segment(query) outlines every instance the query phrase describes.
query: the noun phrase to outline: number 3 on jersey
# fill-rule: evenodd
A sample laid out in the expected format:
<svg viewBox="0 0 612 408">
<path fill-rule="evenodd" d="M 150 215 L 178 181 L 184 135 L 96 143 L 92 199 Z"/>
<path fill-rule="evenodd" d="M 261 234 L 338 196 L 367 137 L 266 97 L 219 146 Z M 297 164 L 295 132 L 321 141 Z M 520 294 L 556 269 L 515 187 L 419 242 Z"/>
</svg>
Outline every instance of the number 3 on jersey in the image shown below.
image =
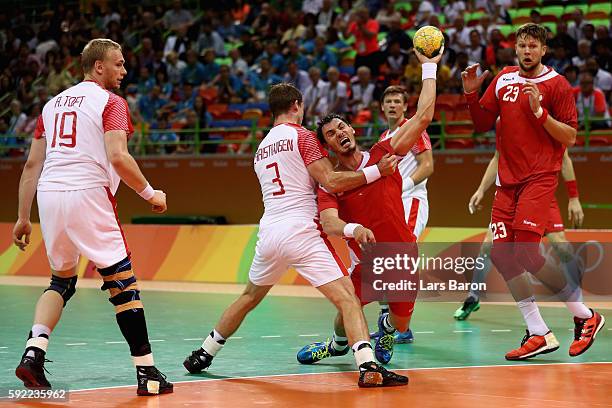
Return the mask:
<svg viewBox="0 0 612 408">
<path fill-rule="evenodd" d="M 278 184 L 281 190 L 273 192 L 273 196 L 277 196 L 285 194 L 285 190 L 283 184 L 281 180 L 277 162 L 274 162 L 267 165 L 266 169 L 274 168 L 275 173 L 276 177 L 272 179 L 272 182 Z"/>
<path fill-rule="evenodd" d="M 59 140 L 60 138 L 59 146 L 63 147 L 74 148 L 76 145 L 76 135 L 77 117 L 77 113 L 73 111 L 68 112 L 62 112 L 61 117 L 59 128 Z M 55 114 L 54 126 L 53 139 L 52 138 L 51 148 L 55 148 L 58 134 L 58 120 L 60 113 Z M 70 133 L 66 133 L 65 128 L 67 124 L 71 129 Z M 62 140 L 69 141 L 66 143 L 62 142 Z"/>
</svg>

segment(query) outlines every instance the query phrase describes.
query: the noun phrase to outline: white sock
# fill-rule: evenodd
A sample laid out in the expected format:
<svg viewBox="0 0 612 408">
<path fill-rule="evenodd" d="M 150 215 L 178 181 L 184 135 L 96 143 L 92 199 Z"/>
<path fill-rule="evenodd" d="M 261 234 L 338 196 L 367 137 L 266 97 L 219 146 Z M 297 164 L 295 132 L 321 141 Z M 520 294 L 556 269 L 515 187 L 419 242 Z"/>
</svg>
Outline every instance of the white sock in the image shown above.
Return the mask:
<svg viewBox="0 0 612 408">
<path fill-rule="evenodd" d="M 224 345 L 227 340 L 214 329 L 204 341 L 201 348 L 209 354 L 209 355 L 214 356 L 219 352 Z"/>
<path fill-rule="evenodd" d="M 371 344 L 367 341 L 360 341 L 355 343 L 352 347 L 357 366 L 358 367 L 365 363 L 371 362 L 375 362 L 374 353 L 372 349 Z"/>
<path fill-rule="evenodd" d="M 580 286 L 577 286 L 571 283 L 568 283 L 565 288 L 558 293 L 558 297 L 563 301 L 570 312 L 576 317 L 583 319 L 587 319 L 592 317 L 592 313 L 588 307 L 582 302 L 582 291 Z"/>
<path fill-rule="evenodd" d="M 348 346 L 348 338 L 343 336 L 339 336 L 338 334 L 334 333 L 332 340 L 332 347 L 337 351 L 344 351 Z"/>
<path fill-rule="evenodd" d="M 389 305 L 387 304 L 382 304 L 380 305 L 381 307 L 381 313 L 388 313 L 389 311 Z"/>
<path fill-rule="evenodd" d="M 396 329 L 391 323 L 390 320 L 390 316 L 388 313 L 383 319 L 382 324 L 383 322 L 383 328 L 385 332 L 385 333 L 390 334 L 395 333 Z"/>
<path fill-rule="evenodd" d="M 149 352 L 149 354 L 142 356 L 132 356 L 134 365 L 137 366 L 154 366 L 153 354 Z"/>
<path fill-rule="evenodd" d="M 534 335 L 538 335 L 542 336 L 548 333 L 549 329 L 543 319 L 540 313 L 537 305 L 533 296 L 532 296 L 518 302 L 518 306 L 527 325 L 530 334 Z"/>
<path fill-rule="evenodd" d="M 50 328 L 44 325 L 40 324 L 33 324 L 31 331 L 32 338 L 27 341 L 26 348 L 31 347 L 35 347 L 40 349 L 46 352 L 48 345 L 48 339 L 51 332 Z M 28 350 L 26 356 L 32 357 L 36 356 L 33 350 Z"/>
</svg>

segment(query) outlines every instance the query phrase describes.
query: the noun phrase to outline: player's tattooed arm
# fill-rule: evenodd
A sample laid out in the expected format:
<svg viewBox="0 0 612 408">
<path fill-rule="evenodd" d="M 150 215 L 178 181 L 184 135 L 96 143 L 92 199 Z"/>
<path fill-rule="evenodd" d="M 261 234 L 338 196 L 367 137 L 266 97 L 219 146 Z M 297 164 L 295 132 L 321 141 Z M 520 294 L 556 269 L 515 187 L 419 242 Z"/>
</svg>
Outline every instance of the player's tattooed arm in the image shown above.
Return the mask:
<svg viewBox="0 0 612 408">
<path fill-rule="evenodd" d="M 18 197 L 19 202 L 18 207 L 18 219 L 13 230 L 13 243 L 23 251 L 29 243 L 32 229 L 30 219 L 31 208 L 33 200 L 37 190 L 38 181 L 43 168 L 46 155 L 46 139 L 44 138 L 34 138 L 32 141 L 29 154 L 20 179 Z"/>
<path fill-rule="evenodd" d="M 361 246 L 368 243 L 376 243 L 373 232 L 369 229 L 359 224 L 348 224 L 339 217 L 338 210 L 335 208 L 329 208 L 320 212 L 320 222 L 324 232 L 329 235 L 342 236 L 350 238 L 354 238 L 357 243 Z"/>
<path fill-rule="evenodd" d="M 352 171 L 336 171 L 333 167 L 331 162 L 327 158 L 323 158 L 310 163 L 307 168 L 311 176 L 330 193 L 336 193 L 350 190 L 358 187 L 372 181 L 366 174 L 366 172 L 362 170 L 356 172 Z M 396 157 L 387 154 L 374 166 L 368 166 L 363 170 L 367 170 L 370 167 L 376 167 L 380 176 L 392 175 L 396 168 L 398 161 Z"/>
</svg>

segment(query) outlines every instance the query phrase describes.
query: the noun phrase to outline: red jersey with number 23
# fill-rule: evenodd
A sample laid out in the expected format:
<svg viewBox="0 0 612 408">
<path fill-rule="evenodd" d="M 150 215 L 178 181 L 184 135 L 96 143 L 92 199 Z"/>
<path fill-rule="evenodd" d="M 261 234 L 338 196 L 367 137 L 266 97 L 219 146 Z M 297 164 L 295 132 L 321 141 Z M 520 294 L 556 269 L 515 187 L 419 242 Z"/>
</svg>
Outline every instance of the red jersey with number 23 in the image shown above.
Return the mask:
<svg viewBox="0 0 612 408">
<path fill-rule="evenodd" d="M 318 195 L 318 202 L 319 212 L 331 208 L 338 208 L 339 218 L 348 223 L 359 223 L 373 232 L 377 242 L 413 242 L 417 241 L 407 227 L 404 214 L 404 207 L 402 201 L 402 180 L 399 171 L 395 171 L 393 175 L 381 178 L 374 182 L 346 192 L 337 194 L 329 193 L 319 186 Z M 390 144 L 391 138 L 377 143 L 367 152 L 363 152 L 363 158 L 357 172 L 367 166 L 374 165 L 386 154 L 396 154 Z"/>
<path fill-rule="evenodd" d="M 496 141 L 499 153 L 498 184 L 503 186 L 520 184 L 526 181 L 530 176 L 543 173 L 556 172 L 560 170 L 565 147 L 551 136 L 538 122 L 529 104 L 529 95 L 524 93 L 524 84 L 528 80 L 537 84 L 541 96 L 540 104 L 553 118 L 574 128 L 577 128 L 577 114 L 572 88 L 566 79 L 549 67 L 544 67 L 543 73 L 534 78 L 526 79 L 519 74 L 519 67 L 511 66 L 503 69 L 493 80 L 480 100 L 480 106 L 488 112 L 493 121 L 499 114 L 500 121 L 497 126 Z M 470 105 L 476 102 L 477 94 L 467 94 Z M 479 118 L 473 117 L 477 131 L 489 129 L 479 129 Z M 471 109 L 473 116 L 475 111 Z"/>
</svg>

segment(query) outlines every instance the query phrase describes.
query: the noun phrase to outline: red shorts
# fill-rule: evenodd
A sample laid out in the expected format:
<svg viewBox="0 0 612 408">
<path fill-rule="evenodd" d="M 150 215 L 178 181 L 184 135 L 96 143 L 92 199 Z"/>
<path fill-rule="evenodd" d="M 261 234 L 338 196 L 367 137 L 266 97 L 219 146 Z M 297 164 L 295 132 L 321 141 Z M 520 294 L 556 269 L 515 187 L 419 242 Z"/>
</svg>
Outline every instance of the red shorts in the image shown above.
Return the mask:
<svg viewBox="0 0 612 408">
<path fill-rule="evenodd" d="M 549 219 L 544 234 L 546 234 L 564 231 L 564 226 L 563 221 L 559 207 L 556 198 L 553 198 L 550 205 L 549 212 Z"/>
<path fill-rule="evenodd" d="M 414 310 L 415 301 L 406 301 L 404 302 L 388 302 L 389 308 L 391 312 L 395 315 L 402 317 L 407 317 L 411 316 Z M 356 295 L 361 302 L 362 307 L 372 302 L 369 301 L 364 301 L 362 294 L 362 282 L 361 265 L 357 265 L 351 273 L 350 277 L 354 287 Z M 416 292 L 414 295 L 416 296 Z"/>
<path fill-rule="evenodd" d="M 512 237 L 514 230 L 521 230 L 532 231 L 542 235 L 549 225 L 551 204 L 553 200 L 558 181 L 557 172 L 538 174 L 528 181 L 520 185 L 505 187 L 497 187 L 493 204 L 491 220 L 494 240 Z"/>
</svg>

